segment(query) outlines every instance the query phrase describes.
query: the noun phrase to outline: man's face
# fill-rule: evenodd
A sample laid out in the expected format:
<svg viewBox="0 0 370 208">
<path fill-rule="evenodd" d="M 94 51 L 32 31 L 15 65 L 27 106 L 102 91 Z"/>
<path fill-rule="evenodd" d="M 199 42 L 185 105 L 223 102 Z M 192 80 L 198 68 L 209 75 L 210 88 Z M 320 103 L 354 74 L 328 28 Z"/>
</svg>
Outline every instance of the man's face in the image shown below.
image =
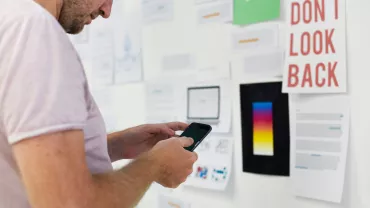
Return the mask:
<svg viewBox="0 0 370 208">
<path fill-rule="evenodd" d="M 112 4 L 112 0 L 63 0 L 63 4 L 61 10 L 59 18 L 59 22 L 67 33 L 72 34 L 77 34 L 81 32 L 86 24 L 90 24 L 92 20 L 96 18 L 100 15 L 105 18 L 108 18 L 110 15 Z"/>
</svg>

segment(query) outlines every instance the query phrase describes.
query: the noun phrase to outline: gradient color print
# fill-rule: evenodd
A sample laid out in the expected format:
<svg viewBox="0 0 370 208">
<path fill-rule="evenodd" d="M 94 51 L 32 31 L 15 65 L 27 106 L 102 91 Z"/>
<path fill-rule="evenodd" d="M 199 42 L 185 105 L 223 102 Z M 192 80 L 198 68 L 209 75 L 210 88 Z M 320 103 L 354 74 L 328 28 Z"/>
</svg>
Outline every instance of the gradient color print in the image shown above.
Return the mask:
<svg viewBox="0 0 370 208">
<path fill-rule="evenodd" d="M 254 102 L 253 105 L 253 151 L 254 155 L 261 155 L 272 156 L 274 155 L 273 134 L 273 124 L 272 103 L 270 102 Z"/>
</svg>

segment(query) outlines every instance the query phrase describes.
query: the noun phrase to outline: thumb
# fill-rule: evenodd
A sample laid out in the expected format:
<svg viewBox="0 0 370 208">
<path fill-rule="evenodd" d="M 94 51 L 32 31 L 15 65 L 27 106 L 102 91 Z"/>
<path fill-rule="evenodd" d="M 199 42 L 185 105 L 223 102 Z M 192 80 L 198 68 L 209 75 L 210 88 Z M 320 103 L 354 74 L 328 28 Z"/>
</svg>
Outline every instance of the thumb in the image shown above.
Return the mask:
<svg viewBox="0 0 370 208">
<path fill-rule="evenodd" d="M 180 137 L 179 140 L 182 146 L 184 147 L 188 147 L 192 145 L 194 141 L 192 138 L 184 137 Z"/>
</svg>

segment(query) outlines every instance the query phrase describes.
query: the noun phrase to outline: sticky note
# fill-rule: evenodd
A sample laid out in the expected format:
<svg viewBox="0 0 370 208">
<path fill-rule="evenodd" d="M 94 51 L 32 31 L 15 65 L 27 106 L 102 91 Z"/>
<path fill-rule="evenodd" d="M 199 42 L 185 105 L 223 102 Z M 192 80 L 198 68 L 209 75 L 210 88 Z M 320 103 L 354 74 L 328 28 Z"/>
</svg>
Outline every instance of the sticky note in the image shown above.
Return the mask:
<svg viewBox="0 0 370 208">
<path fill-rule="evenodd" d="M 234 12 L 233 23 L 237 25 L 245 25 L 262 22 L 276 19 L 280 17 L 280 0 L 234 0 Z"/>
</svg>

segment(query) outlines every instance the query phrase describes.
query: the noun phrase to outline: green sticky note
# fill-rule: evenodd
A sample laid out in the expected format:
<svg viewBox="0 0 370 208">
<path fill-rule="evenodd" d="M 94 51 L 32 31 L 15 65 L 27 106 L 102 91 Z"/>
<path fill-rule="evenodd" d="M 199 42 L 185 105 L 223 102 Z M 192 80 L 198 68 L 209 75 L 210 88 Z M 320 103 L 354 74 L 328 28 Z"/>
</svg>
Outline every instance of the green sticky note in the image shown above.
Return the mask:
<svg viewBox="0 0 370 208">
<path fill-rule="evenodd" d="M 244 25 L 256 23 L 276 19 L 280 17 L 280 0 L 234 0 L 234 14 L 233 23 L 237 25 Z"/>
</svg>

